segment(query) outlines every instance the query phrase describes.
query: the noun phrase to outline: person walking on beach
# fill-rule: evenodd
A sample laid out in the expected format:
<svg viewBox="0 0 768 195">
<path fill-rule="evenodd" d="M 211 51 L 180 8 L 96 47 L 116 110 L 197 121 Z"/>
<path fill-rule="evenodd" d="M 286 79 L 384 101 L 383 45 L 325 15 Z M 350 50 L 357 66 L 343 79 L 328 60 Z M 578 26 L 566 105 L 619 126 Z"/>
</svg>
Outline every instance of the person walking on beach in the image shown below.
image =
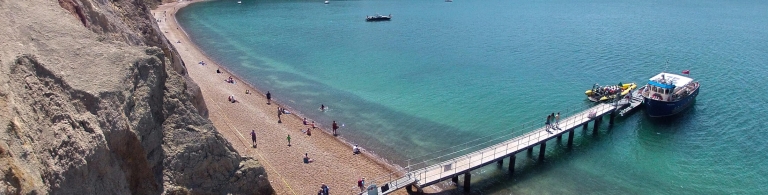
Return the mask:
<svg viewBox="0 0 768 195">
<path fill-rule="evenodd" d="M 253 148 L 257 148 L 256 135 L 255 130 L 251 130 L 253 131 L 250 133 L 252 140 L 252 146 Z"/>
<path fill-rule="evenodd" d="M 332 126 L 333 134 L 334 136 L 337 135 L 337 130 L 339 127 L 337 123 L 335 122 L 337 121 L 333 121 Z"/>
<path fill-rule="evenodd" d="M 365 178 L 363 177 L 359 180 L 358 181 L 358 187 L 359 187 L 361 192 L 363 192 L 365 189 Z"/>
<path fill-rule="evenodd" d="M 278 123 L 282 123 L 281 120 L 282 110 L 279 106 L 278 108 L 277 116 L 278 118 Z"/>
<path fill-rule="evenodd" d="M 288 144 L 288 146 L 291 146 L 291 138 L 289 134 L 288 134 L 287 138 Z"/>
<path fill-rule="evenodd" d="M 266 94 L 267 102 L 268 100 L 267 104 L 270 105 L 271 104 L 270 100 L 271 102 L 271 93 L 268 91 Z"/>
<path fill-rule="evenodd" d="M 555 124 L 558 130 L 561 130 L 559 126 L 560 114 L 560 112 L 558 112 L 556 116 L 555 114 Z"/>
</svg>

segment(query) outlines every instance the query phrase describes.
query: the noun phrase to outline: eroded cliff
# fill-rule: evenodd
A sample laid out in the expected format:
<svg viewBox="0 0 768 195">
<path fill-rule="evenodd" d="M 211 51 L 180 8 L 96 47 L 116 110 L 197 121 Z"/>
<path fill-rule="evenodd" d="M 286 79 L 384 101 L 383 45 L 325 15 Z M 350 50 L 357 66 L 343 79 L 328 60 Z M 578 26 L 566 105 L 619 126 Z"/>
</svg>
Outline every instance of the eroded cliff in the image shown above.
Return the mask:
<svg viewBox="0 0 768 195">
<path fill-rule="evenodd" d="M 152 20 L 147 4 L 156 2 L 137 0 L 105 1 L 91 0 L 34 0 L 18 1 L 0 0 L 0 45 L 0 123 L 3 127 L 0 131 L 0 194 L 159 194 L 163 193 L 222 194 L 273 194 L 272 190 L 263 167 L 256 160 L 240 156 L 215 129 L 207 118 L 207 112 L 198 88 L 185 76 L 184 65 L 174 48 L 165 40 Z"/>
</svg>

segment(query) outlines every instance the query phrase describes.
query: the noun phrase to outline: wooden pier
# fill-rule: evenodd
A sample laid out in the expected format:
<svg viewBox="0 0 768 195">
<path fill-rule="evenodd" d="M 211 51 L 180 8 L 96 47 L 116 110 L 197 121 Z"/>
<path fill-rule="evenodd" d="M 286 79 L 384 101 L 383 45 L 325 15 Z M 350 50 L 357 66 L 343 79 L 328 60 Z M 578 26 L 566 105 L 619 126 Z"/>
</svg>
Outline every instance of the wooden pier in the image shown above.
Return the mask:
<svg viewBox="0 0 768 195">
<path fill-rule="evenodd" d="M 643 101 L 644 101 L 641 93 L 642 89 L 643 88 L 636 90 L 631 93 L 631 96 L 629 100 L 629 106 L 628 106 L 620 111 L 620 116 L 624 116 L 626 114 L 630 112 L 641 105 L 642 105 Z"/>
<path fill-rule="evenodd" d="M 471 171 L 493 163 L 503 164 L 505 158 L 509 157 L 509 172 L 513 174 L 516 154 L 527 150 L 532 153 L 534 147 L 539 146 L 538 155 L 538 160 L 543 160 L 545 156 L 546 146 L 546 142 L 554 138 L 561 139 L 564 134 L 568 134 L 567 147 L 572 147 L 574 132 L 576 128 L 580 126 L 587 131 L 589 122 L 594 121 L 593 129 L 593 133 L 597 133 L 599 125 L 604 115 L 609 115 L 611 125 L 621 104 L 615 103 L 602 103 L 572 115 L 559 121 L 559 129 L 548 129 L 544 126 L 527 133 L 488 147 L 423 168 L 409 171 L 403 171 L 400 177 L 385 179 L 387 182 L 379 183 L 378 194 L 387 194 L 401 188 L 405 188 L 410 192 L 420 192 L 423 188 L 440 182 L 449 179 L 458 184 L 458 177 L 462 175 L 465 177 L 462 185 L 465 191 L 470 191 L 470 186 Z"/>
</svg>

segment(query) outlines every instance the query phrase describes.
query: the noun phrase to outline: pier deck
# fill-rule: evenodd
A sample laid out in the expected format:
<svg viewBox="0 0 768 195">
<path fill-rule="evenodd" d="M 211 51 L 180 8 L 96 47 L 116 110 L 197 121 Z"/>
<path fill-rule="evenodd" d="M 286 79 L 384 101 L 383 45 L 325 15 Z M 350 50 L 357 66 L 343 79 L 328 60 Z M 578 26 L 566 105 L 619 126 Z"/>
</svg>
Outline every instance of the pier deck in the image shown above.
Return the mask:
<svg viewBox="0 0 768 195">
<path fill-rule="evenodd" d="M 630 112 L 641 105 L 642 105 L 643 101 L 643 96 L 642 98 L 641 90 L 635 90 L 637 91 L 633 91 L 631 95 L 631 99 L 629 101 L 629 106 L 621 110 L 619 115 L 622 116 Z"/>
<path fill-rule="evenodd" d="M 533 147 L 540 145 L 539 155 L 539 159 L 543 159 L 546 141 L 557 137 L 561 137 L 564 133 L 569 133 L 569 146 L 571 145 L 573 136 L 573 129 L 594 120 L 600 121 L 603 115 L 609 114 L 613 112 L 617 109 L 616 105 L 611 103 L 602 103 L 585 110 L 559 121 L 559 130 L 551 129 L 549 130 L 545 127 L 541 127 L 525 134 L 473 152 L 420 169 L 405 173 L 403 176 L 385 183 L 389 189 L 382 191 L 379 188 L 379 194 L 388 194 L 400 188 L 414 186 L 421 188 L 438 183 L 451 177 L 455 183 L 458 181 L 458 176 L 462 174 L 469 178 L 469 172 L 476 169 L 495 162 L 501 163 L 504 158 L 512 156 L 510 163 L 514 164 L 514 155 L 524 150 L 531 152 Z M 468 189 L 469 183 L 469 179 L 465 178 L 465 189 Z M 597 130 L 596 124 L 593 130 Z M 515 170 L 511 166 L 510 171 Z M 591 112 L 594 114 L 590 117 Z"/>
</svg>

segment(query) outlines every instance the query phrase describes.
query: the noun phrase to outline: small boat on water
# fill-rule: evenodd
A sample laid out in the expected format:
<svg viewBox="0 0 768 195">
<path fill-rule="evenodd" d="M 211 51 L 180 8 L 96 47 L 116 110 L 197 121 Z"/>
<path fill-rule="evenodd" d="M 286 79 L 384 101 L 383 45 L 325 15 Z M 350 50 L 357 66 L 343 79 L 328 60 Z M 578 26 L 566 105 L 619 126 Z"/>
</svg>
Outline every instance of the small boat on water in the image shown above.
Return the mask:
<svg viewBox="0 0 768 195">
<path fill-rule="evenodd" d="M 236 3 L 241 4 L 242 4 L 242 1 L 239 1 Z"/>
<path fill-rule="evenodd" d="M 634 83 L 629 83 L 625 84 L 619 83 L 619 85 L 600 86 L 599 84 L 593 85 L 592 89 L 585 92 L 585 94 L 589 100 L 595 102 L 599 102 L 606 101 L 614 99 L 618 97 L 624 97 L 638 86 Z"/>
<path fill-rule="evenodd" d="M 680 75 L 662 72 L 649 79 L 648 83 L 641 92 L 644 100 L 645 112 L 652 117 L 662 117 L 675 115 L 693 104 L 697 95 L 698 95 L 700 86 L 698 81 L 694 81 L 692 78 Z M 685 74 L 689 74 L 688 69 L 682 73 Z"/>
<path fill-rule="evenodd" d="M 445 0 L 445 2 L 454 2 L 451 0 Z"/>
<path fill-rule="evenodd" d="M 373 16 L 366 16 L 366 21 L 389 21 L 391 18 L 391 14 L 387 16 L 377 14 Z"/>
<path fill-rule="evenodd" d="M 327 0 L 323 2 L 325 3 L 323 4 L 329 4 L 329 1 Z"/>
</svg>

